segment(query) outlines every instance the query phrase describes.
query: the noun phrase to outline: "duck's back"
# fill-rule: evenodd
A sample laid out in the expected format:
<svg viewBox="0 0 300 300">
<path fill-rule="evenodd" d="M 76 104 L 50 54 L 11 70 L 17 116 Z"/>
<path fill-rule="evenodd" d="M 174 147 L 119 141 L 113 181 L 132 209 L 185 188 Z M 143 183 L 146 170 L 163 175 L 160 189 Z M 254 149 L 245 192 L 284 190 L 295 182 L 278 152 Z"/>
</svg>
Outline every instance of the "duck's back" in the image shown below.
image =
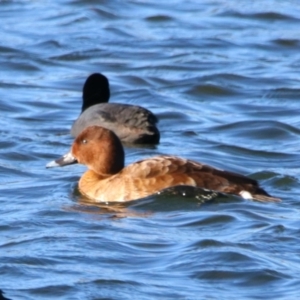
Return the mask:
<svg viewBox="0 0 300 300">
<path fill-rule="evenodd" d="M 92 106 L 83 111 L 76 121 L 74 123 L 71 130 L 71 134 L 75 137 L 88 126 L 96 125 L 104 127 L 115 132 L 122 142 L 129 143 L 150 143 L 155 144 L 159 142 L 160 135 L 156 125 L 158 121 L 157 117 L 150 111 L 139 106 L 115 103 L 100 103 Z"/>
<path fill-rule="evenodd" d="M 139 199 L 150 195 L 169 187 L 184 185 L 198 187 L 223 193 L 235 194 L 250 199 L 255 199 L 261 201 L 274 201 L 279 200 L 269 195 L 261 188 L 256 181 L 245 176 L 231 172 L 220 170 L 207 165 L 178 157 L 168 156 L 159 156 L 148 159 L 139 161 L 124 168 L 121 172 L 106 179 L 101 182 L 96 186 L 94 191 L 99 191 L 99 195 L 88 195 L 99 201 L 125 201 Z M 119 188 L 115 189 L 116 185 Z"/>
<path fill-rule="evenodd" d="M 172 186 L 183 185 L 189 185 L 217 191 L 227 193 L 239 194 L 239 192 L 244 190 L 253 193 L 258 191 L 267 194 L 259 188 L 257 181 L 239 174 L 214 168 L 208 165 L 182 158 L 171 156 L 157 156 L 150 159 L 142 160 L 135 163 L 125 168 L 124 171 L 132 179 L 140 183 L 140 189 L 149 189 L 154 186 L 159 190 Z"/>
</svg>

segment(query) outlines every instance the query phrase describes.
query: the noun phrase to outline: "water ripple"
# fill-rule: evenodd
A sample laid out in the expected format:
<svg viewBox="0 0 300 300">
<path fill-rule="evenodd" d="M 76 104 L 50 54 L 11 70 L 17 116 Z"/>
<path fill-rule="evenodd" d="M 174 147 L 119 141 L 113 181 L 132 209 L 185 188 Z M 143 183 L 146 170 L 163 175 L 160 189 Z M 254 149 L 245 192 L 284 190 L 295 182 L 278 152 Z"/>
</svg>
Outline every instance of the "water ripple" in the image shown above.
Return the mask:
<svg viewBox="0 0 300 300">
<path fill-rule="evenodd" d="M 13 299 L 158 299 L 213 299 L 231 299 L 233 294 L 240 299 L 298 299 L 299 290 L 299 157 L 299 59 L 298 40 L 300 4 L 296 1 L 243 1 L 171 1 L 158 3 L 154 1 L 127 1 L 123 2 L 70 0 L 45 3 L 29 1 L 0 1 L 0 21 L 2 32 L 0 46 L 2 73 L 0 80 L 0 164 L 1 256 L 0 260 L 1 288 L 7 297 Z M 248 175 L 258 180 L 267 191 L 284 199 L 281 203 L 262 204 L 222 194 L 204 202 L 203 192 L 186 190 L 168 191 L 134 202 L 119 205 L 93 204 L 79 194 L 77 181 L 86 168 L 79 166 L 45 170 L 45 164 L 68 150 L 72 141 L 69 132 L 72 122 L 80 113 L 82 86 L 85 79 L 92 72 L 102 72 L 110 78 L 111 102 L 141 105 L 154 111 L 160 119 L 161 143 L 154 147 L 126 147 L 127 163 L 156 154 L 172 154 L 182 156 Z"/>
</svg>

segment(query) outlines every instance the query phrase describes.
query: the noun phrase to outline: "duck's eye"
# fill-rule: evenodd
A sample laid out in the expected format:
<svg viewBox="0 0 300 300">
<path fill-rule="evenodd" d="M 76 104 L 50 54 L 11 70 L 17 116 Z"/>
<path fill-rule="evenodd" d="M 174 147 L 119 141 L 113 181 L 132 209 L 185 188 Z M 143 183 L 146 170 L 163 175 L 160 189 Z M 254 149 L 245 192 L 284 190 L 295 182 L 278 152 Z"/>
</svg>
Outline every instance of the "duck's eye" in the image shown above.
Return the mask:
<svg viewBox="0 0 300 300">
<path fill-rule="evenodd" d="M 83 143 L 81 144 L 87 144 L 88 141 L 85 139 L 84 138 L 81 142 Z"/>
</svg>

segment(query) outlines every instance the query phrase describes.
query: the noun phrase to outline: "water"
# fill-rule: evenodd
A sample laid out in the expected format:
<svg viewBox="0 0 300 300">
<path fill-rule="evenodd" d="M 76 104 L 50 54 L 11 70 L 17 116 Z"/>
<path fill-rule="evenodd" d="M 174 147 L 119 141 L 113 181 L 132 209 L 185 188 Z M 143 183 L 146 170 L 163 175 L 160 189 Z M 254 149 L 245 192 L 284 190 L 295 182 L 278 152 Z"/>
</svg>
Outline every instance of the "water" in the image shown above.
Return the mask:
<svg viewBox="0 0 300 300">
<path fill-rule="evenodd" d="M 299 110 L 300 79 L 299 74 L 300 58 L 299 47 L 300 5 L 298 1 L 236 1 L 172 1 L 164 2 L 152 1 L 0 1 L 0 26 L 1 30 L 0 53 L 1 74 L 0 81 L 0 151 L 1 189 L 0 258 L 1 288 L 9 299 L 233 299 L 298 299 L 300 282 L 299 225 L 299 149 L 300 125 Z M 268 192 L 283 199 L 282 203 L 268 204 L 247 201 L 234 197 L 220 197 L 204 204 L 193 195 L 181 196 L 169 194 L 153 196 L 121 207 L 94 205 L 86 202 L 77 191 L 77 182 L 85 167 L 77 165 L 59 169 L 45 169 L 45 164 L 67 150 L 72 141 L 68 130 L 81 109 L 81 89 L 86 77 L 93 72 L 102 72 L 110 78 L 112 101 L 143 105 L 157 114 L 160 120 L 161 143 L 155 148 L 126 148 L 127 163 L 159 153 L 176 154 L 248 175 L 259 180 Z"/>
</svg>

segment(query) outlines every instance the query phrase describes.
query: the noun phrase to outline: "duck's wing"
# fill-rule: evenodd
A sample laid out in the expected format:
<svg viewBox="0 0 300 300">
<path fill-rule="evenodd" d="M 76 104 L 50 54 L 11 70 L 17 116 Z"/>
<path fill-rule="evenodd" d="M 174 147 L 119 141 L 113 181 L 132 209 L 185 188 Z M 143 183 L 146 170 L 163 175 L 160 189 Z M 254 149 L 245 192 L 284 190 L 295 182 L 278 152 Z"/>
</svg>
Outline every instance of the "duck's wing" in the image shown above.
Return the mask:
<svg viewBox="0 0 300 300">
<path fill-rule="evenodd" d="M 259 186 L 257 181 L 243 175 L 228 171 L 221 170 L 208 165 L 185 159 L 171 156 L 159 156 L 148 159 L 139 161 L 127 167 L 122 172 L 128 174 L 138 189 L 149 189 L 153 188 L 160 190 L 168 187 L 180 185 L 189 185 L 216 191 L 223 193 L 235 194 L 247 199 L 254 199 L 260 201 L 278 201 L 279 199 L 271 196 Z"/>
</svg>

